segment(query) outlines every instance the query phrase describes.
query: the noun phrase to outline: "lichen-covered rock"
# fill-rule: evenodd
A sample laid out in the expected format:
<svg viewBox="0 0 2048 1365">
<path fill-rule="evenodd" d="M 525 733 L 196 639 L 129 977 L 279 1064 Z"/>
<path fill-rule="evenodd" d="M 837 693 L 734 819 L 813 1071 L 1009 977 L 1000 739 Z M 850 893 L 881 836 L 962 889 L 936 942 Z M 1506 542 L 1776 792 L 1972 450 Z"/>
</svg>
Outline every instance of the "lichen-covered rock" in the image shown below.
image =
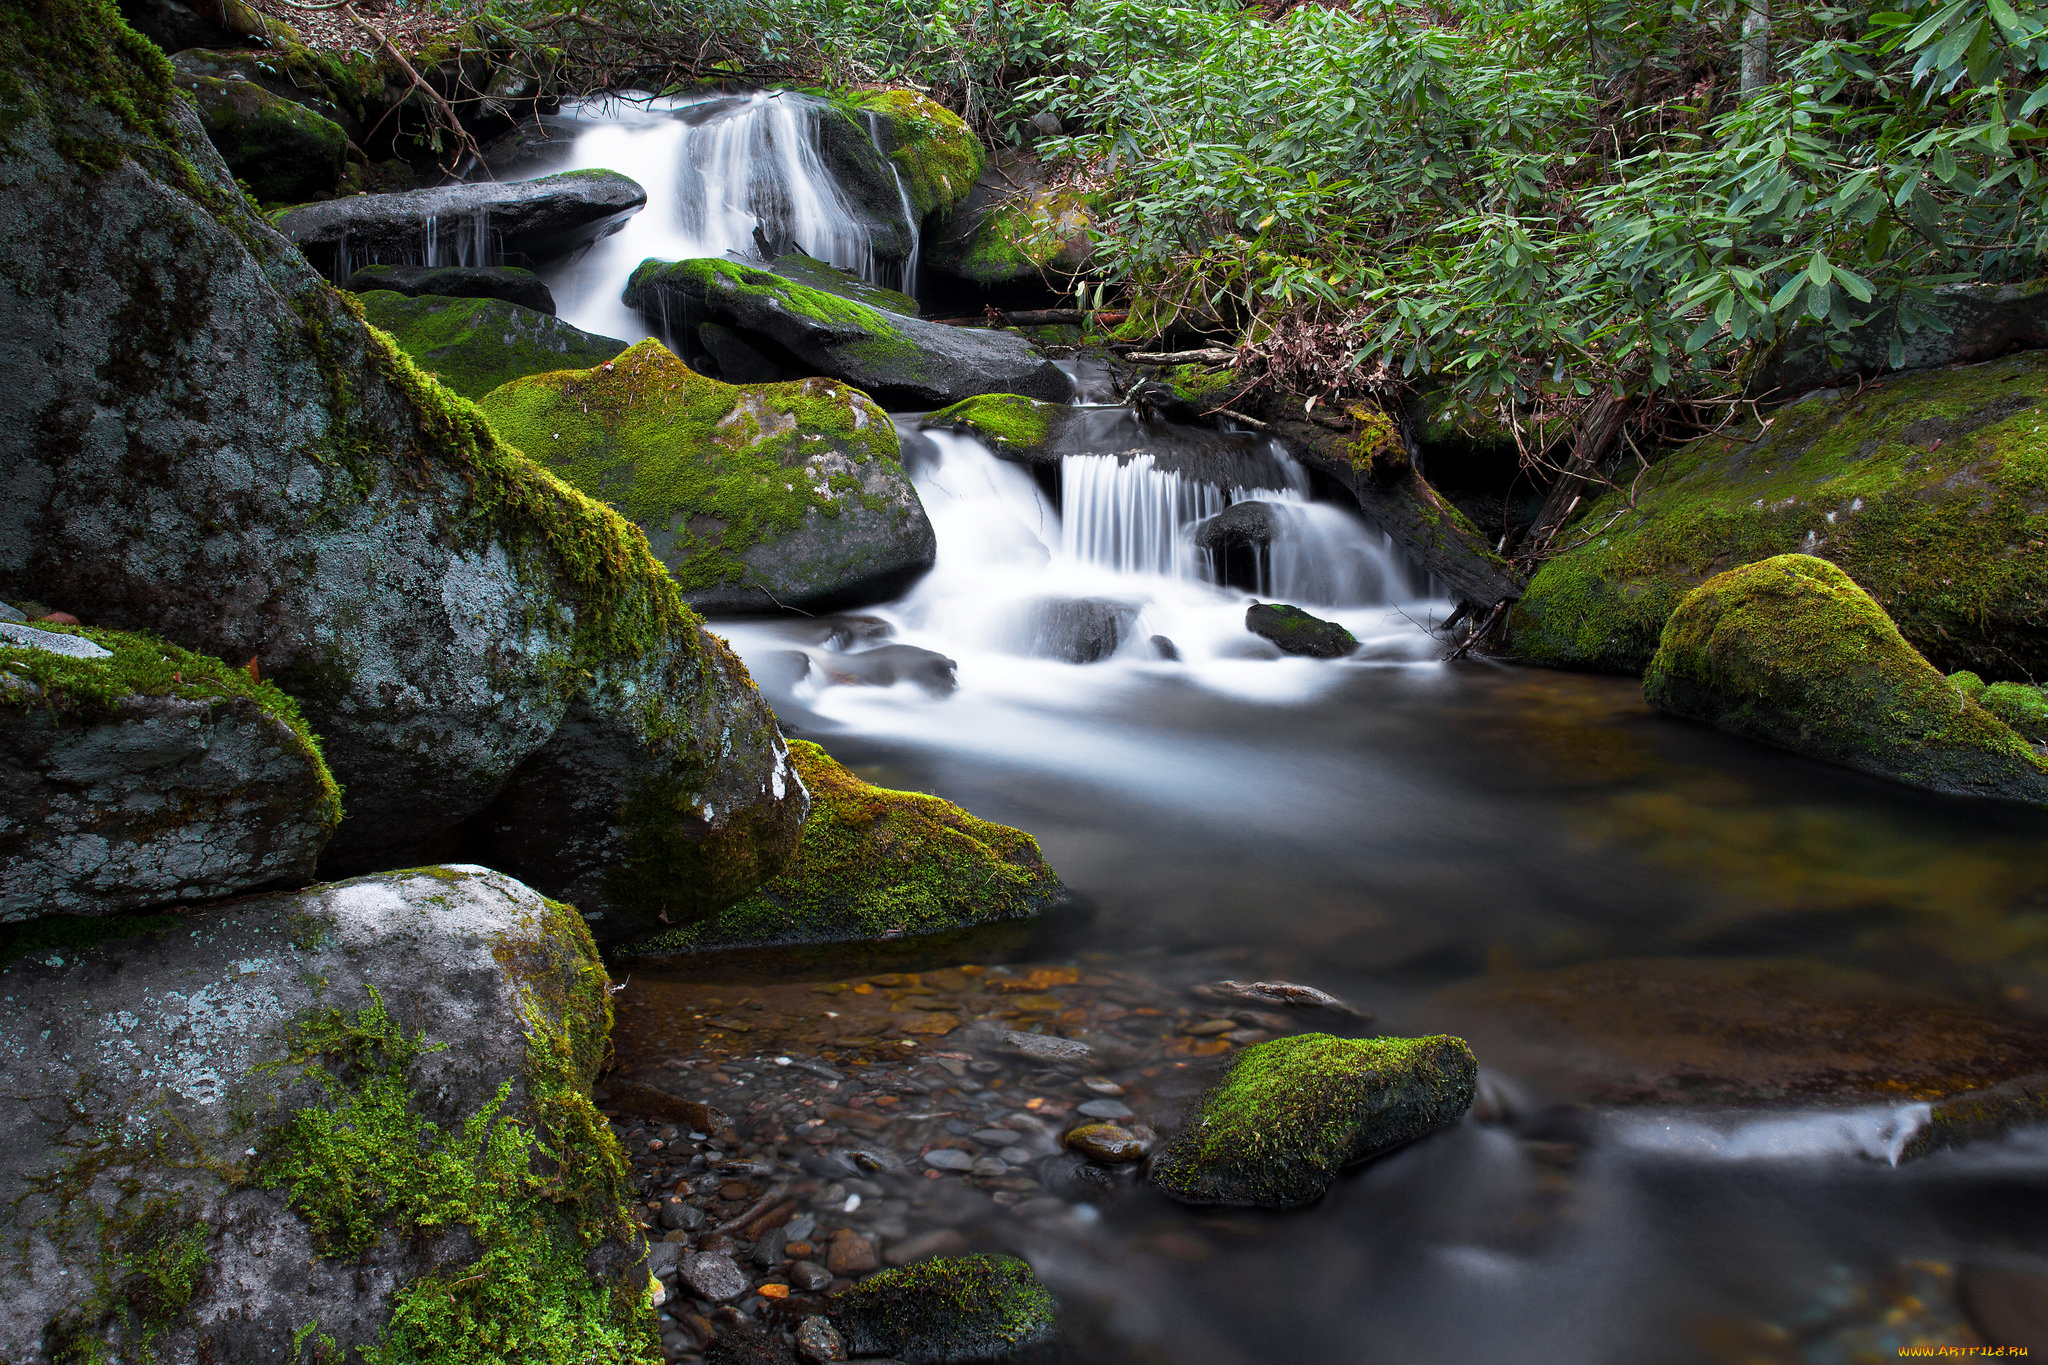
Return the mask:
<svg viewBox="0 0 2048 1365">
<path fill-rule="evenodd" d="M 683 334 L 708 321 L 742 332 L 761 354 L 781 362 L 786 378 L 820 375 L 849 381 L 889 408 L 931 409 L 984 393 L 1013 393 L 1062 402 L 1072 394 L 1072 380 L 1022 338 L 1006 333 L 948 326 L 885 311 L 794 283 L 767 271 L 726 260 L 696 259 L 671 264 L 649 259 L 634 272 L 624 296 L 629 306 Z"/>
<path fill-rule="evenodd" d="M 338 790 L 290 697 L 236 668 L 144 636 L 67 627 L 0 633 L 0 922 L 54 915 L 103 915 L 311 881 L 318 856 L 341 817 Z M 103 657 L 71 657 L 18 637 L 48 633 L 58 640 L 93 642 Z"/>
<path fill-rule="evenodd" d="M 296 203 L 336 189 L 346 167 L 349 136 L 338 124 L 300 103 L 279 96 L 253 82 L 186 75 L 177 83 L 196 108 L 208 136 L 231 170 L 259 200 L 269 203 Z"/>
<path fill-rule="evenodd" d="M 1900 375 L 1856 393 L 1820 393 L 1776 412 L 1769 425 L 1702 439 L 1663 456 L 1634 489 L 1589 500 L 1563 539 L 1578 544 L 1543 565 L 1510 618 L 1509 651 L 1531 663 L 1638 674 L 1655 651 L 1666 620 L 1690 589 L 1718 572 L 1794 551 L 1826 557 L 1872 594 L 1913 646 L 1943 669 L 1970 669 L 1992 677 L 2048 677 L 2048 444 L 2039 429 L 2048 381 L 2048 353 L 2034 351 L 1963 369 Z"/>
<path fill-rule="evenodd" d="M 1358 640 L 1341 625 L 1316 617 L 1300 608 L 1287 604 L 1255 602 L 1246 612 L 1246 629 L 1270 642 L 1286 654 L 1326 659 L 1346 657 L 1357 650 Z"/>
<path fill-rule="evenodd" d="M 657 342 L 649 339 L 603 368 L 535 375 L 494 390 L 480 404 L 499 432 L 574 486 L 613 505 L 638 525 L 695 608 L 707 611 L 832 610 L 896 597 L 931 567 L 936 555 L 935 533 L 898 457 L 898 435 L 888 417 L 859 391 L 832 379 L 756 386 L 734 386 L 698 375 Z"/>
<path fill-rule="evenodd" d="M 360 296 L 364 319 L 387 333 L 420 369 L 465 398 L 478 399 L 511 380 L 557 370 L 581 370 L 604 364 L 625 352 L 629 343 L 583 331 L 554 316 L 496 298 L 429 295 L 413 297 L 380 289 Z"/>
<path fill-rule="evenodd" d="M 1167 1194 L 1188 1203 L 1288 1208 L 1317 1200 L 1343 1166 L 1382 1154 L 1454 1123 L 1470 1108 L 1476 1089 L 1477 1063 L 1468 1045 L 1454 1037 L 1343 1039 L 1318 1032 L 1259 1043 L 1241 1052 L 1221 1081 L 1198 1100 L 1183 1130 L 1154 1161 L 1150 1182 Z"/>
<path fill-rule="evenodd" d="M 1690 593 L 1669 620 L 1645 676 L 1644 698 L 1659 709 L 1868 773 L 1936 791 L 2048 801 L 2048 763 L 2005 724 L 1955 688 L 1904 640 L 1877 602 L 1834 564 L 1806 555 L 1782 555 L 1718 575 Z"/>
<path fill-rule="evenodd" d="M 278 216 L 275 226 L 335 281 L 344 281 L 365 264 L 448 264 L 452 257 L 478 264 L 544 265 L 617 230 L 647 203 L 644 189 L 626 176 L 607 170 L 568 171 L 520 182 L 462 184 L 391 194 L 357 195 L 298 207 Z"/>
<path fill-rule="evenodd" d="M 951 208 L 972 191 L 983 171 L 986 156 L 976 135 L 960 117 L 927 96 L 904 88 L 860 93 L 853 98 L 856 108 L 875 117 L 884 149 L 894 163 L 920 222 L 935 212 Z"/>
<path fill-rule="evenodd" d="M 497 1360 L 659 1361 L 627 1163 L 589 1095 L 612 1022 L 607 978 L 578 913 L 494 872 L 459 865 L 386 874 L 166 920 L 81 921 L 73 944 L 43 948 L 0 969 L 0 1083 L 12 1099 L 0 1114 L 0 1183 L 15 1193 L 0 1205 L 0 1355 L 10 1361 L 153 1360 L 163 1364 L 311 1359 L 470 1360 L 482 1341 Z"/>
<path fill-rule="evenodd" d="M 815 744 L 792 739 L 791 758 L 811 795 L 812 807 L 797 854 L 783 873 L 714 918 L 636 945 L 634 951 L 656 953 L 775 943 L 814 943 L 922 935 L 1033 916 L 1065 900 L 1067 894 L 1030 834 L 979 819 L 939 797 L 874 787 L 858 779 Z"/>
<path fill-rule="evenodd" d="M 374 265 L 362 268 L 350 276 L 343 287 L 360 295 L 384 290 L 415 298 L 422 296 L 498 299 L 553 317 L 558 309 L 548 285 L 533 271 L 515 267 Z"/>
<path fill-rule="evenodd" d="M 0 36 L 18 53 L 0 181 L 0 479 L 0 594 L 32 596 L 112 629 L 146 629 L 193 651 L 258 666 L 301 706 L 347 796 L 348 815 L 327 853 L 330 871 L 390 866 L 404 851 L 472 829 L 531 853 L 520 874 L 622 928 L 727 887 L 734 896 L 793 851 L 805 807 L 770 715 L 735 658 L 707 635 L 634 526 L 502 445 L 473 406 L 426 379 L 253 214 L 175 89 L 163 56 L 119 24 L 105 0 L 49 0 L 35 10 L 0 10 Z"/>
<path fill-rule="evenodd" d="M 872 1275 L 831 1299 L 829 1316 L 854 1357 L 889 1355 L 909 1365 L 958 1365 L 965 1362 L 995 1361 L 1057 1339 L 1058 1303 L 1025 1261 L 1009 1256 L 976 1255 L 952 1258 L 935 1258 Z"/>
</svg>

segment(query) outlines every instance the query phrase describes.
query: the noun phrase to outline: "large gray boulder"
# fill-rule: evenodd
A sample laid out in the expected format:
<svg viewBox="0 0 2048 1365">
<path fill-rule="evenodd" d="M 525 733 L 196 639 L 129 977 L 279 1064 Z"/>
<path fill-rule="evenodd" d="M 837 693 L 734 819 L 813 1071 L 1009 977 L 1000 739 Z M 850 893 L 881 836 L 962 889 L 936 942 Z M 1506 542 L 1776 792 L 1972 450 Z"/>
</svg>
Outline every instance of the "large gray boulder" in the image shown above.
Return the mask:
<svg viewBox="0 0 2048 1365">
<path fill-rule="evenodd" d="M 362 265 L 377 263 L 444 265 L 542 265 L 566 255 L 614 231 L 647 203 L 645 190 L 628 177 L 606 170 L 567 171 L 523 182 L 464 184 L 392 194 L 361 195 L 300 206 L 277 217 L 276 226 L 336 282 L 346 281 Z"/>
<path fill-rule="evenodd" d="M 139 635 L 0 625 L 0 922 L 59 914 L 98 915 L 238 894 L 267 886 L 311 881 L 318 856 L 342 816 L 336 785 L 289 697 L 236 668 Z"/>
<path fill-rule="evenodd" d="M 90 921 L 103 937 L 12 961 L 0 974 L 0 1187 L 8 1272 L 0 1281 L 0 1357 L 27 1365 L 84 1360 L 154 1360 L 164 1365 L 347 1357 L 380 1345 L 395 1359 L 445 1359 L 452 1342 L 489 1339 L 494 1359 L 627 1359 L 651 1337 L 642 1243 L 617 1142 L 589 1098 L 611 1021 L 607 977 L 579 916 L 504 875 L 456 865 L 395 873 L 272 896 L 163 922 Z"/>
<path fill-rule="evenodd" d="M 606 366 L 533 375 L 497 388 L 480 402 L 495 429 L 575 486 L 633 518 L 697 610 L 724 613 L 833 610 L 893 599 L 935 562 L 936 535 L 899 458 L 898 434 L 886 414 L 856 388 L 827 379 L 736 387 L 696 373 L 658 342 L 648 339 Z"/>
<path fill-rule="evenodd" d="M 741 333 L 756 353 L 780 365 L 783 379 L 817 375 L 846 380 L 893 409 L 926 410 L 989 392 L 1063 402 L 1072 395 L 1072 380 L 1022 337 L 1009 333 L 946 326 L 869 306 L 731 260 L 697 259 L 670 264 L 650 259 L 635 271 L 624 294 L 626 303 L 674 334 L 687 335 L 706 322 Z"/>
<path fill-rule="evenodd" d="M 50 26 L 0 12 L 0 32 L 30 54 L 0 170 L 0 487 L 0 595 L 32 598 L 112 629 L 144 629 L 218 659 L 250 660 L 299 703 L 348 799 L 324 872 L 372 871 L 487 832 L 532 855 L 533 881 L 603 919 L 600 932 L 639 928 L 744 892 L 793 852 L 807 804 L 772 718 L 738 661 L 707 633 L 633 526 L 504 446 L 474 407 L 424 378 L 248 208 L 154 50 L 82 0 L 77 15 Z M 552 789 L 565 743 L 582 756 L 573 812 Z M 89 92 L 48 73 L 94 71 Z"/>
</svg>

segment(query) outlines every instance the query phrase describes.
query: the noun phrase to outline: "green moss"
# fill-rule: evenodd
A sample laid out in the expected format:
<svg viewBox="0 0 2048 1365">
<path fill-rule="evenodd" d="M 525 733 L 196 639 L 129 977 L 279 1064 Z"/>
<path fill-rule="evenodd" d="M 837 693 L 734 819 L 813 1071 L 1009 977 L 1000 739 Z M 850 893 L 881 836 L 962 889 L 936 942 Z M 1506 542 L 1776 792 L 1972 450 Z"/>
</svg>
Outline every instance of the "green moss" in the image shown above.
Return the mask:
<svg viewBox="0 0 2048 1365">
<path fill-rule="evenodd" d="M 916 1360 L 995 1360 L 1054 1339 L 1059 1305 L 1025 1261 L 1009 1256 L 977 1255 L 957 1258 L 935 1258 L 872 1275 L 831 1299 L 830 1316 L 856 1355 L 902 1354 Z"/>
<path fill-rule="evenodd" d="M 1645 676 L 1644 697 L 1658 708 L 1876 775 L 1935 790 L 2048 799 L 2048 763 L 2002 722 L 1957 690 L 1904 640 L 1877 602 L 1834 564 L 1805 555 L 1782 555 L 1718 575 L 1690 593 L 1671 617 Z"/>
<path fill-rule="evenodd" d="M 899 169 L 919 219 L 939 209 L 951 207 L 969 195 L 985 166 L 985 153 L 974 133 L 957 115 L 926 96 L 910 90 L 895 89 L 859 94 L 853 101 L 855 108 L 880 114 L 889 130 L 890 156 Z"/>
<path fill-rule="evenodd" d="M 327 767 L 317 738 L 305 723 L 295 700 L 272 683 L 254 679 L 244 669 L 183 649 L 146 634 L 38 623 L 35 628 L 87 639 L 112 652 L 109 659 L 84 659 L 0 643 L 0 674 L 29 682 L 38 692 L 0 687 L 0 707 L 47 710 L 62 719 L 90 721 L 109 716 L 130 696 L 171 697 L 196 701 L 243 699 L 286 726 L 318 776 L 330 829 L 342 819 L 341 790 Z"/>
<path fill-rule="evenodd" d="M 978 395 L 927 415 L 920 424 L 923 428 L 971 432 L 992 446 L 1002 446 L 1019 453 L 1041 449 L 1073 412 L 1068 406 L 1009 394 Z"/>
<path fill-rule="evenodd" d="M 198 76 L 182 78 L 180 85 L 195 104 L 211 141 L 232 170 L 259 200 L 268 203 L 299 201 L 335 187 L 343 174 L 350 142 L 342 127 L 306 106 L 277 95 L 251 81 Z"/>
<path fill-rule="evenodd" d="M 1984 708 L 2032 743 L 2048 742 L 2048 696 L 2041 688 L 2021 683 L 2001 682 L 1985 687 L 1978 699 Z"/>
<path fill-rule="evenodd" d="M 1634 492 L 1610 492 L 1580 511 L 1563 540 L 1584 542 L 1544 564 L 1511 618 L 1510 648 L 1531 662 L 1638 673 L 1655 651 L 1665 621 L 1692 587 L 1722 570 L 1799 550 L 1834 561 L 1878 600 L 1913 646 L 1944 668 L 1971 668 L 1989 676 L 2048 677 L 2048 449 L 2042 432 L 2048 353 L 2032 351 L 1974 367 L 1898 376 L 1856 395 L 1812 398 L 1777 412 L 1768 428 L 1709 437 L 1664 456 Z"/>
<path fill-rule="evenodd" d="M 989 285 L 1057 272 L 1071 273 L 1081 268 L 1092 249 L 1092 216 L 1099 206 L 1099 196 L 1070 190 L 1035 190 L 1001 201 L 982 217 L 947 263 L 951 271 L 972 282 Z"/>
<path fill-rule="evenodd" d="M 535 376 L 513 382 L 489 393 L 481 406 L 496 428 L 577 488 L 605 500 L 646 530 L 657 552 L 684 589 L 700 589 L 740 580 L 748 569 L 738 556 L 759 543 L 797 530 L 810 513 L 837 518 L 848 490 L 813 474 L 806 462 L 836 450 L 856 464 L 899 458 L 899 440 L 892 422 L 861 393 L 842 382 L 814 379 L 782 384 L 734 386 L 699 375 L 656 341 L 638 343 L 607 368 Z"/>
<path fill-rule="evenodd" d="M 512 1360 L 580 1365 L 590 1359 L 659 1361 L 646 1289 L 595 1283 L 585 1271 L 585 1257 L 606 1239 L 639 1240 L 627 1208 L 630 1188 L 623 1154 L 588 1100 L 573 1033 L 604 1030 L 610 1015 L 552 1020 L 546 1007 L 530 1008 L 526 1088 L 536 1115 L 529 1126 L 500 1112 L 515 1089 L 509 1080 L 479 1111 L 446 1125 L 426 1117 L 412 1072 L 421 1057 L 440 1047 L 404 1030 L 372 987 L 368 1004 L 350 1016 L 335 1008 L 301 1019 L 292 1030 L 287 1057 L 272 1068 L 293 1072 L 322 1095 L 265 1135 L 257 1183 L 284 1191 L 312 1230 L 319 1255 L 344 1258 L 361 1254 L 391 1233 L 408 1238 L 460 1227 L 480 1249 L 469 1263 L 414 1279 L 397 1290 L 383 1339 L 360 1349 L 366 1365 Z"/>
<path fill-rule="evenodd" d="M 1228 369 L 1210 369 L 1199 365 L 1190 364 L 1171 367 L 1160 376 L 1180 399 L 1205 411 L 1227 405 L 1238 385 L 1237 377 Z"/>
<path fill-rule="evenodd" d="M 452 391 L 476 400 L 514 379 L 556 371 L 589 369 L 614 359 L 628 349 L 626 342 L 585 332 L 548 315 L 499 299 L 434 296 L 409 297 L 389 290 L 373 290 L 359 296 L 365 319 L 381 330 L 420 367 Z"/>
<path fill-rule="evenodd" d="M 155 1342 L 183 1318 L 208 1264 L 211 1227 L 189 1216 L 173 1198 L 156 1198 L 145 1201 L 134 1215 L 106 1223 L 99 1260 L 90 1271 L 91 1283 L 71 1309 L 46 1329 L 45 1344 L 52 1365 L 111 1365 L 112 1360 L 156 1361 Z M 109 1343 L 114 1343 L 119 1354 L 109 1357 Z"/>
<path fill-rule="evenodd" d="M 1471 1105 L 1478 1067 L 1467 1044 L 1453 1037 L 1346 1039 L 1312 1032 L 1256 1044 L 1240 1054 L 1224 1077 L 1201 1098 L 1183 1132 L 1155 1163 L 1152 1181 L 1171 1195 L 1191 1201 L 1288 1206 L 1316 1199 L 1342 1166 L 1387 1151 L 1457 1120 Z"/>
<path fill-rule="evenodd" d="M 749 944 L 840 941 L 926 934 L 1036 914 L 1065 894 L 1031 835 L 977 818 L 951 803 L 928 795 L 882 789 L 861 781 L 813 743 L 791 740 L 790 758 L 811 795 L 811 811 L 796 855 L 782 873 L 716 917 L 635 946 L 633 952 L 660 953 Z"/>
<path fill-rule="evenodd" d="M 1980 698 L 1986 686 L 1982 678 L 1972 671 L 1958 671 L 1949 675 L 1947 682 L 1963 695 L 1972 699 Z"/>
<path fill-rule="evenodd" d="M 1345 410 L 1353 422 L 1355 434 L 1344 443 L 1344 451 L 1353 471 L 1364 477 L 1380 477 L 1408 464 L 1405 442 L 1397 422 L 1382 410 L 1368 404 L 1353 404 Z"/>
<path fill-rule="evenodd" d="M 912 316 L 919 315 L 919 305 L 915 299 L 898 291 L 870 284 L 854 273 L 798 253 L 790 253 L 777 258 L 769 267 L 771 273 L 806 287 L 829 293 L 882 310 Z"/>
</svg>

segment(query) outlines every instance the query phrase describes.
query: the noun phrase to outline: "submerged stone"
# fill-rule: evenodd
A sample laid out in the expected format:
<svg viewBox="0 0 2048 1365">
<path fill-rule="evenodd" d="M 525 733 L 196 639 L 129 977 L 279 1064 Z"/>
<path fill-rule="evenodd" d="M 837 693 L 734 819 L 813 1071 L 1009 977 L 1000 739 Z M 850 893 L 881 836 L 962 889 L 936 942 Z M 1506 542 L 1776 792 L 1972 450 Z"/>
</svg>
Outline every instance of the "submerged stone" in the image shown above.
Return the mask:
<svg viewBox="0 0 2048 1365">
<path fill-rule="evenodd" d="M 1286 604 L 1255 602 L 1246 612 L 1246 630 L 1266 639 L 1287 654 L 1326 659 L 1346 657 L 1358 648 L 1358 640 L 1341 625 L 1314 616 L 1298 607 Z"/>
<path fill-rule="evenodd" d="M 1013 393 L 1062 402 L 1072 393 L 1071 379 L 1022 338 L 1006 333 L 948 326 L 889 312 L 792 282 L 770 272 L 728 260 L 697 259 L 672 264 L 650 259 L 635 271 L 625 293 L 626 303 L 648 317 L 681 324 L 683 332 L 709 322 L 740 332 L 756 352 L 782 366 L 785 379 L 820 374 L 854 383 L 885 406 L 929 410 L 981 393 Z"/>
<path fill-rule="evenodd" d="M 899 459 L 896 429 L 866 395 L 841 382 L 822 380 L 740 387 L 698 375 L 658 342 L 649 339 L 603 367 L 536 375 L 497 388 L 480 405 L 499 432 L 574 486 L 611 504 L 637 524 L 695 608 L 710 611 L 829 610 L 891 599 L 917 580 L 934 563 L 937 539 Z"/>
<path fill-rule="evenodd" d="M 432 296 L 499 299 L 553 317 L 558 310 L 550 289 L 535 272 L 513 267 L 374 265 L 355 271 L 342 287 L 359 294 L 388 290 L 409 297 Z"/>
<path fill-rule="evenodd" d="M 1672 615 L 1645 676 L 1644 698 L 1661 710 L 1877 776 L 1936 791 L 2048 801 L 2048 763 L 2004 723 L 1956 689 L 1906 642 L 1874 599 L 1832 563 L 1804 555 L 1782 555 L 1721 574 L 1693 590 Z"/>
<path fill-rule="evenodd" d="M 1291 1208 L 1317 1200 L 1343 1166 L 1385 1153 L 1456 1122 L 1472 1106 L 1478 1066 L 1468 1045 L 1454 1037 L 1347 1039 L 1312 1032 L 1257 1044 L 1241 1052 L 1224 1078 L 1198 1101 L 1185 1128 L 1154 1161 L 1150 1181 L 1165 1193 L 1188 1203 Z"/>
<path fill-rule="evenodd" d="M 627 1359 L 648 1343 L 647 1277 L 624 1156 L 589 1091 L 608 1054 L 608 980 L 578 913 L 494 872 L 458 865 L 387 874 L 169 919 L 91 924 L 155 931 L 36 952 L 0 969 L 0 1084 L 13 1099 L 0 1113 L 0 1178 L 16 1195 L 0 1205 L 0 1233 L 17 1257 L 0 1287 L 0 1354 L 11 1360 L 287 1360 L 305 1339 L 332 1341 L 332 1359 L 379 1351 L 394 1359 L 444 1359 L 450 1342 L 490 1341 L 495 1359 Z"/>
<path fill-rule="evenodd" d="M 829 1316 L 853 1357 L 889 1355 L 909 1365 L 944 1365 L 997 1360 L 1056 1339 L 1059 1305 L 1025 1261 L 1009 1256 L 976 1255 L 956 1258 L 938 1258 L 879 1272 L 832 1298 Z"/>
<path fill-rule="evenodd" d="M 0 923 L 58 915 L 106 915 L 311 881 L 317 857 L 341 819 L 339 791 L 290 697 L 236 668 L 146 637 L 99 631 L 52 631 L 0 626 Z M 92 651 L 84 653 L 17 641 L 14 635 L 43 637 Z"/>
<path fill-rule="evenodd" d="M 796 855 L 785 871 L 716 917 L 639 944 L 636 952 L 676 952 L 711 947 L 782 943 L 813 943 L 918 935 L 1031 916 L 1064 900 L 1066 893 L 1030 834 L 978 819 L 950 802 L 923 794 L 878 788 L 861 781 L 814 744 L 792 739 L 789 749 L 797 771 L 811 795 L 811 813 Z"/>
<path fill-rule="evenodd" d="M 614 359 L 628 348 L 624 341 L 585 332 L 550 314 L 494 297 L 441 295 L 427 291 L 417 297 L 379 288 L 360 296 L 365 320 L 384 331 L 424 371 L 461 396 L 477 400 L 514 379 L 560 370 L 584 370 Z M 352 284 L 370 274 L 363 270 L 351 279 Z M 545 462 L 544 447 L 533 454 Z"/>
<path fill-rule="evenodd" d="M 1898 375 L 1854 393 L 1823 391 L 1779 410 L 1763 432 L 1754 427 L 1702 439 L 1663 455 L 1634 489 L 1588 499 L 1564 539 L 1575 546 L 1545 563 L 1510 616 L 1509 650 L 1533 664 L 1639 674 L 1657 649 L 1664 623 L 1690 589 L 1723 570 L 1786 553 L 1808 553 L 1834 562 L 1876 599 L 1912 646 L 1944 670 L 1974 669 L 1988 676 L 2048 677 L 2048 482 L 2048 439 L 2038 430 L 2048 381 L 2048 352 L 2031 352 L 1967 368 Z"/>
</svg>

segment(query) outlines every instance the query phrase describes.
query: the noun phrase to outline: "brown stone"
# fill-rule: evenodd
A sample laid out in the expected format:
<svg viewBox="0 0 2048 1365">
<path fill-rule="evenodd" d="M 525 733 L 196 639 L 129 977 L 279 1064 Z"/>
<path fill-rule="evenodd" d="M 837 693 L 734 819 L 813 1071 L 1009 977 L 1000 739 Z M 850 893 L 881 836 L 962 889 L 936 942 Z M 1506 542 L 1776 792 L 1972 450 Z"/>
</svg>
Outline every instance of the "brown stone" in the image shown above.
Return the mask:
<svg viewBox="0 0 2048 1365">
<path fill-rule="evenodd" d="M 962 1021 L 958 1015 L 939 1012 L 908 1011 L 895 1016 L 896 1027 L 903 1033 L 924 1036 L 942 1036 L 953 1031 L 961 1026 Z"/>
<path fill-rule="evenodd" d="M 873 1240 L 847 1229 L 842 1229 L 833 1234 L 826 1251 L 825 1267 L 836 1276 L 849 1276 L 876 1270 L 880 1264 Z"/>
<path fill-rule="evenodd" d="M 741 1238 L 748 1241 L 758 1241 L 767 1233 L 788 1223 L 797 1213 L 799 1205 L 793 1198 L 779 1203 L 749 1222 L 739 1229 Z"/>
<path fill-rule="evenodd" d="M 1099 1162 L 1113 1164 L 1138 1160 L 1143 1154 L 1143 1144 L 1135 1134 L 1116 1124 L 1103 1122 L 1086 1124 L 1069 1131 L 1062 1139 L 1065 1146 Z"/>
</svg>

